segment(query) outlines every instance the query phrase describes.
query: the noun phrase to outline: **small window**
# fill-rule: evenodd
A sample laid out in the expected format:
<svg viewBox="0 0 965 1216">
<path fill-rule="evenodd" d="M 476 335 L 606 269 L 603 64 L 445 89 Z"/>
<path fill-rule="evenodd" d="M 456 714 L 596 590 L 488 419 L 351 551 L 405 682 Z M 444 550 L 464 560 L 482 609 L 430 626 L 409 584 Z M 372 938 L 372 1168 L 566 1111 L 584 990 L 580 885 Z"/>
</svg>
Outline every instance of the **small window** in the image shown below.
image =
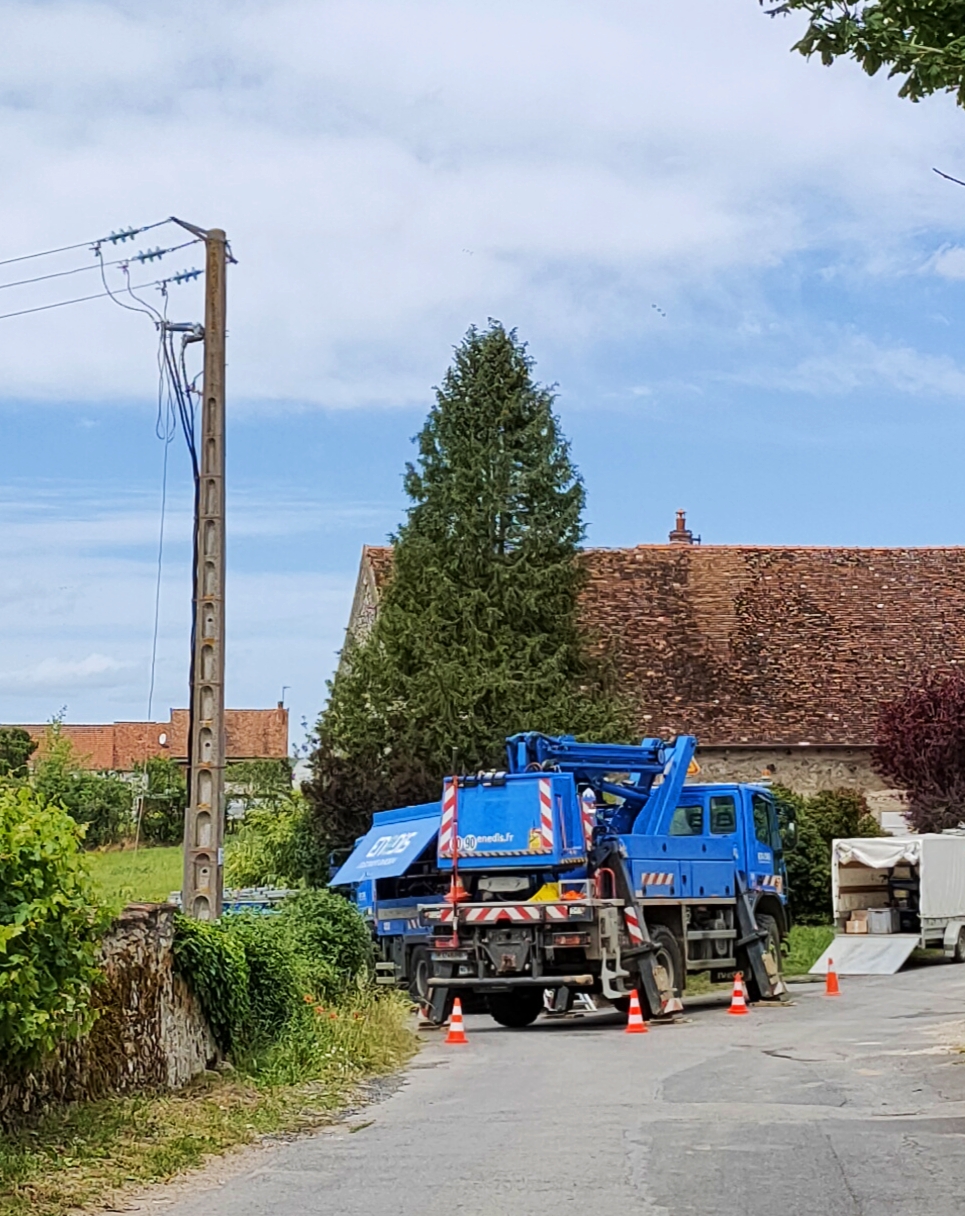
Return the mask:
<svg viewBox="0 0 965 1216">
<path fill-rule="evenodd" d="M 736 831 L 737 823 L 735 799 L 731 796 L 711 796 L 710 801 L 710 832 L 715 835 L 725 835 L 732 834 Z"/>
<path fill-rule="evenodd" d="M 699 805 L 681 805 L 676 808 L 669 828 L 669 836 L 692 836 L 703 835 L 703 807 Z"/>
<path fill-rule="evenodd" d="M 768 799 L 759 794 L 754 794 L 752 798 L 755 833 L 757 840 L 768 847 L 772 847 L 771 812 L 771 805 Z"/>
</svg>

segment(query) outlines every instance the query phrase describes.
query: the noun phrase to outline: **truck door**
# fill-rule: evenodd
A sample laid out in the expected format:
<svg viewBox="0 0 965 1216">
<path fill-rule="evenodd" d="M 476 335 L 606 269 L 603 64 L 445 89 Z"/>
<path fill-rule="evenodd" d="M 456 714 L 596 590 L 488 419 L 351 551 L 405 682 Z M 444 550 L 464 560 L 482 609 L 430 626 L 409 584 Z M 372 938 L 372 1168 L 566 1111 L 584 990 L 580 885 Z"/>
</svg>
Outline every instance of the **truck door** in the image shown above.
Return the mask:
<svg viewBox="0 0 965 1216">
<path fill-rule="evenodd" d="M 769 798 L 758 792 L 751 792 L 752 819 L 754 839 L 748 843 L 748 884 L 751 889 L 779 890 L 783 884 L 779 882 L 779 870 L 773 846 L 777 831 L 774 807 Z"/>
<path fill-rule="evenodd" d="M 696 865 L 694 875 L 695 895 L 717 898 L 733 898 L 735 893 L 734 884 L 734 859 L 738 843 L 738 823 L 736 798 L 733 793 L 710 794 L 709 800 L 708 831 L 702 846 L 703 851 L 700 863 Z"/>
</svg>

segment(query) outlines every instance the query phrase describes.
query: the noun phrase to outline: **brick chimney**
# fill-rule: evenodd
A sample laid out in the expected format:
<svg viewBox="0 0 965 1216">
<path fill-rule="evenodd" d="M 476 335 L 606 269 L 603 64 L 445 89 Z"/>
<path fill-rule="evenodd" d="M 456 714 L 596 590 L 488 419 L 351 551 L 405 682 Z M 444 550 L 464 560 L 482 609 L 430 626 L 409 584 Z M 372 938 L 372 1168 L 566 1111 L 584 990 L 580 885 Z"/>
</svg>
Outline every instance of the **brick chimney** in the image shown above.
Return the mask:
<svg viewBox="0 0 965 1216">
<path fill-rule="evenodd" d="M 676 526 L 669 534 L 669 541 L 673 544 L 680 544 L 693 545 L 695 541 L 692 531 L 688 530 L 686 526 L 686 515 L 684 510 L 678 510 L 676 513 Z M 698 537 L 696 543 L 700 543 Z"/>
</svg>

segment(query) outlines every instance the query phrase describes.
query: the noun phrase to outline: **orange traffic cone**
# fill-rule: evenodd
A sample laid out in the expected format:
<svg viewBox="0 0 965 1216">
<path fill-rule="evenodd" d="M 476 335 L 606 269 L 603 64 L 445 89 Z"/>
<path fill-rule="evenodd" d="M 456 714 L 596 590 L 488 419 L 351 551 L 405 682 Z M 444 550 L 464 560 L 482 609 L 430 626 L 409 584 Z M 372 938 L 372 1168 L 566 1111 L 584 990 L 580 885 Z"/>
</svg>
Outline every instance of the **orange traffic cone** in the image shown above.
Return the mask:
<svg viewBox="0 0 965 1216">
<path fill-rule="evenodd" d="M 829 958 L 827 966 L 825 996 L 839 996 L 840 992 L 837 974 L 833 969 L 833 959 Z"/>
<path fill-rule="evenodd" d="M 467 1044 L 468 1040 L 464 1030 L 462 1009 L 460 1000 L 457 996 L 454 1001 L 450 1022 L 449 1031 L 445 1040 L 446 1044 Z"/>
<path fill-rule="evenodd" d="M 625 1033 L 632 1034 L 648 1033 L 648 1028 L 643 1018 L 638 995 L 636 989 L 632 989 L 630 996 L 630 1004 L 628 1020 Z"/>
<path fill-rule="evenodd" d="M 734 980 L 734 984 L 732 996 L 732 1001 L 728 1011 L 730 1015 L 743 1016 L 749 1013 L 745 997 L 745 992 L 743 982 L 743 977 L 741 972 L 736 972 Z"/>
</svg>

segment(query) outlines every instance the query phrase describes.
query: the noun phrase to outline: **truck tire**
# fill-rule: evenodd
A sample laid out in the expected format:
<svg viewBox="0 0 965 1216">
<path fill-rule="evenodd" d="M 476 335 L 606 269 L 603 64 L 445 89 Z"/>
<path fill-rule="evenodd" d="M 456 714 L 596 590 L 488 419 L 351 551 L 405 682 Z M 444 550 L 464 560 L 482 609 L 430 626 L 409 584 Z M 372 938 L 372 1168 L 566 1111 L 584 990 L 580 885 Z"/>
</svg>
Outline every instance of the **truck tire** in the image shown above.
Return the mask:
<svg viewBox="0 0 965 1216">
<path fill-rule="evenodd" d="M 782 972 L 781 936 L 777 921 L 771 916 L 764 914 L 756 914 L 757 927 L 767 935 L 764 944 L 765 953 L 770 954 L 776 966 L 778 975 Z M 750 1001 L 754 1002 L 770 998 L 770 993 L 761 993 L 760 989 L 749 964 L 749 960 L 745 957 L 743 961 L 743 973 L 748 995 Z"/>
<path fill-rule="evenodd" d="M 431 963 L 427 947 L 419 945 L 415 947 L 410 955 L 408 993 L 414 1004 L 425 1005 L 428 1001 L 428 980 L 431 974 Z"/>
<path fill-rule="evenodd" d="M 494 1020 L 501 1025 L 510 1028 L 523 1028 L 533 1023 L 543 1010 L 543 990 L 536 988 L 519 990 L 514 992 L 491 994 L 488 998 L 489 1011 Z"/>
<path fill-rule="evenodd" d="M 962 926 L 959 930 L 953 955 L 953 961 L 960 964 L 965 962 L 965 926 Z"/>
<path fill-rule="evenodd" d="M 679 995 L 683 987 L 683 963 L 679 944 L 676 937 L 668 927 L 661 925 L 648 926 L 650 938 L 654 945 L 653 960 L 656 965 L 664 968 L 667 974 L 670 988 L 675 995 Z M 637 989 L 644 1018 L 656 1018 L 661 1016 L 661 1009 L 650 1009 L 643 987 Z M 645 959 L 643 965 L 647 965 Z"/>
</svg>

